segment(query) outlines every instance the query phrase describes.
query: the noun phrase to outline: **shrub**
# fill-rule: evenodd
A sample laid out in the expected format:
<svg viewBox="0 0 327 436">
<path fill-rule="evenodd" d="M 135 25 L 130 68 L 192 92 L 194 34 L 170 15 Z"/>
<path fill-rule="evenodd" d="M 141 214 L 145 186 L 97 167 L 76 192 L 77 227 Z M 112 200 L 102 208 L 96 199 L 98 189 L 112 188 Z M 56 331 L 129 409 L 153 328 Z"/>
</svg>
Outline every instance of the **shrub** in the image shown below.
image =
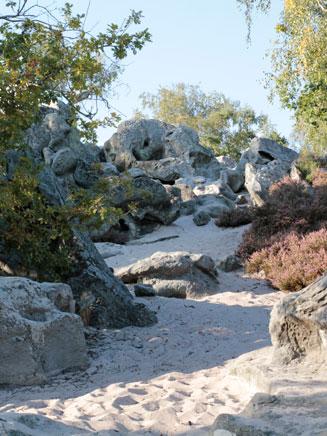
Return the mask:
<svg viewBox="0 0 327 436">
<path fill-rule="evenodd" d="M 264 273 L 265 277 L 276 287 L 285 291 L 297 291 L 308 285 L 327 270 L 327 172 L 320 169 L 313 172 L 312 177 L 312 185 L 302 182 L 294 181 L 287 177 L 272 186 L 268 201 L 263 206 L 253 210 L 253 222 L 251 227 L 245 234 L 238 253 L 243 259 L 247 259 L 246 266 L 246 271 L 250 273 Z"/>
<path fill-rule="evenodd" d="M 35 279 L 53 281 L 61 281 L 71 275 L 75 262 L 72 246 L 72 236 L 71 223 L 80 230 L 97 228 L 104 222 L 115 223 L 121 215 L 121 210 L 111 206 L 109 196 L 102 194 L 108 192 L 108 184 L 104 179 L 94 186 L 95 191 L 80 189 L 73 193 L 65 205 L 54 205 L 49 203 L 39 190 L 38 172 L 43 168 L 35 165 L 28 159 L 22 157 L 10 178 L 3 177 L 0 181 L 0 230 L 1 234 L 0 249 L 0 269 L 7 274 L 25 275 Z"/>
<path fill-rule="evenodd" d="M 303 182 L 295 181 L 287 177 L 275 184 L 271 187 L 268 201 L 261 207 L 254 209 L 253 214 L 253 222 L 251 227 L 245 234 L 238 253 L 243 258 L 247 258 L 253 253 L 264 248 L 269 247 L 277 241 L 282 239 L 288 234 L 292 232 L 299 234 L 305 234 L 311 231 L 318 230 L 327 225 L 327 174 L 321 171 L 316 171 L 313 177 L 313 182 L 312 186 Z"/>
<path fill-rule="evenodd" d="M 249 259 L 246 264 L 246 271 L 250 273 L 258 273 L 263 271 L 267 279 L 269 279 L 274 286 L 284 291 L 298 291 L 312 282 L 327 270 L 327 229 L 322 229 L 315 232 L 311 232 L 303 236 L 292 233 L 272 245 L 268 248 L 255 252 Z"/>
<path fill-rule="evenodd" d="M 252 210 L 247 207 L 245 208 L 238 208 L 224 211 L 215 221 L 215 225 L 222 227 L 235 227 L 251 223 L 252 221 Z"/>
</svg>

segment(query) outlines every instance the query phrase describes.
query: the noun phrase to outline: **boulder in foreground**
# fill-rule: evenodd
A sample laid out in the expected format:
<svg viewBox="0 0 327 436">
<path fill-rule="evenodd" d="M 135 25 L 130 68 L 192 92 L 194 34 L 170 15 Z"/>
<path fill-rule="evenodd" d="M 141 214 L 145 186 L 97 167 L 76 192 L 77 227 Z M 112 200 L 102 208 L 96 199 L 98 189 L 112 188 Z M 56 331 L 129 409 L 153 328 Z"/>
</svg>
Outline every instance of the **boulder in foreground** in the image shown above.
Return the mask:
<svg viewBox="0 0 327 436">
<path fill-rule="evenodd" d="M 310 359 L 314 362 L 320 361 L 326 361 L 327 355 L 327 274 L 299 292 L 286 295 L 280 302 L 276 304 L 271 314 L 270 327 L 270 332 L 272 341 L 274 348 L 274 359 L 283 363 L 288 363 L 295 359 Z"/>
<path fill-rule="evenodd" d="M 74 303 L 72 292 L 69 286 L 57 283 L 38 283 L 25 278 L 15 277 L 1 277 L 0 282 L 0 348 L 1 352 L 0 369 L 0 385 L 25 385 L 41 383 L 47 381 L 49 377 L 66 370 L 80 369 L 87 368 L 88 362 L 81 318 L 73 313 Z"/>
<path fill-rule="evenodd" d="M 194 254 L 186 252 L 174 252 L 170 253 L 162 252 L 157 252 L 150 257 L 139 261 L 127 267 L 122 268 L 116 271 L 117 275 L 123 282 L 128 284 L 139 283 L 150 285 L 154 288 L 156 295 L 168 297 L 183 298 L 196 298 L 215 293 L 217 292 L 218 284 L 217 274 L 214 261 L 208 256 L 200 254 Z"/>
</svg>

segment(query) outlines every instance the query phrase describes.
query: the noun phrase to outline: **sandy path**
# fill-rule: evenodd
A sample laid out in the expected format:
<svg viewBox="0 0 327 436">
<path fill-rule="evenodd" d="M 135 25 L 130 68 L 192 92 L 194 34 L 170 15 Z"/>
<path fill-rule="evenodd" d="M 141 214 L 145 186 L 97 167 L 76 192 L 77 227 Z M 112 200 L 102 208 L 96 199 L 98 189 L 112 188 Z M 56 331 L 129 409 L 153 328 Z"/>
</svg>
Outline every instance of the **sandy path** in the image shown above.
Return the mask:
<svg viewBox="0 0 327 436">
<path fill-rule="evenodd" d="M 157 312 L 159 322 L 155 326 L 144 328 L 131 327 L 120 330 L 103 331 L 99 333 L 91 331 L 89 336 L 91 367 L 84 373 L 62 375 L 54 379 L 51 384 L 39 387 L 0 391 L 0 412 L 11 411 L 43 414 L 52 419 L 76 428 L 75 435 L 83 433 L 77 429 L 83 429 L 103 435 L 198 435 L 207 434 L 207 429 L 219 413 L 239 413 L 252 396 L 239 382 L 228 373 L 229 360 L 249 351 L 261 348 L 270 344 L 268 325 L 270 308 L 280 295 L 272 290 L 263 282 L 248 279 L 234 273 L 222 274 L 220 278 L 219 293 L 199 301 L 160 298 L 140 299 Z M 186 250 L 210 254 L 216 259 L 220 259 L 233 252 L 241 237 L 242 229 L 220 230 L 212 224 L 200 228 L 193 225 L 188 217 L 181 219 L 174 225 L 146 236 L 143 240 L 122 249 L 122 254 L 108 259 L 108 263 L 114 267 L 122 266 L 158 251 Z M 180 237 L 153 244 L 139 244 L 171 235 L 172 231 Z M 44 434 L 52 435 L 49 427 Z M 72 434 L 71 428 L 67 434 Z"/>
</svg>

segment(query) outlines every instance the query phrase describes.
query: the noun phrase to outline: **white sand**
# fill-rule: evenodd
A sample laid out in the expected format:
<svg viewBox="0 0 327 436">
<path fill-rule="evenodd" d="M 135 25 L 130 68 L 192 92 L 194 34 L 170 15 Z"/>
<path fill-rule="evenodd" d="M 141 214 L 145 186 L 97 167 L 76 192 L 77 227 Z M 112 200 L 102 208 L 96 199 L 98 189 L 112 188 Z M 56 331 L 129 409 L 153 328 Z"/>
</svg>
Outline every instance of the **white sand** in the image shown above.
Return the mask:
<svg viewBox="0 0 327 436">
<path fill-rule="evenodd" d="M 199 301 L 160 298 L 138 299 L 157 312 L 159 323 L 151 327 L 141 328 L 131 327 L 120 330 L 104 331 L 90 336 L 91 367 L 84 373 L 67 374 L 55 378 L 49 385 L 0 391 L 0 412 L 11 411 L 42 414 L 56 421 L 92 432 L 98 431 L 102 435 L 187 435 L 208 434 L 208 428 L 220 413 L 239 413 L 251 397 L 251 392 L 243 387 L 238 380 L 229 374 L 229 367 L 237 357 L 244 353 L 270 345 L 268 329 L 270 307 L 280 298 L 280 293 L 273 291 L 265 282 L 252 280 L 235 273 L 221 273 L 218 293 Z M 182 250 L 210 254 L 216 261 L 232 254 L 240 241 L 243 228 L 221 230 L 212 223 L 204 227 L 194 227 L 190 217 L 183 217 L 171 226 L 163 228 L 128 246 L 122 247 L 122 254 L 107 259 L 108 264 L 113 267 L 123 266 L 150 255 L 156 251 L 177 251 Z M 180 237 L 151 244 L 143 243 L 174 235 Z M 48 428 L 44 434 L 51 434 Z"/>
</svg>

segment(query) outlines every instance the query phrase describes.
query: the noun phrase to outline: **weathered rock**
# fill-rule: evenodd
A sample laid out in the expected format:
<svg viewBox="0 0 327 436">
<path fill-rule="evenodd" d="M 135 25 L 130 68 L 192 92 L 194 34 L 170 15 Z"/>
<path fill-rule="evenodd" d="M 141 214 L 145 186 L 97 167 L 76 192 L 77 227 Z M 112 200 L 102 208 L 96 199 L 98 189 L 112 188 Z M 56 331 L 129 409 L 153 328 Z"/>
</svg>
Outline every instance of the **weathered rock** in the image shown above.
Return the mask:
<svg viewBox="0 0 327 436">
<path fill-rule="evenodd" d="M 221 195 L 219 196 L 207 196 L 203 198 L 201 203 L 202 205 L 201 210 L 205 211 L 206 212 L 213 218 L 217 218 L 223 214 L 225 212 L 233 209 L 234 208 L 234 204 L 231 200 Z"/>
<path fill-rule="evenodd" d="M 252 201 L 254 205 L 259 206 L 263 205 L 268 198 L 269 190 L 272 184 L 280 180 L 287 175 L 290 169 L 290 166 L 288 162 L 274 160 L 265 165 L 258 165 L 247 163 L 245 167 L 245 186 L 249 193 Z"/>
<path fill-rule="evenodd" d="M 234 255 L 230 255 L 228 256 L 218 264 L 218 268 L 222 270 L 222 271 L 229 272 L 234 271 L 241 268 L 242 267 L 241 260 L 238 256 Z"/>
<path fill-rule="evenodd" d="M 48 436 L 90 436 L 94 435 L 94 432 L 71 426 L 58 421 L 57 418 L 53 420 L 45 416 L 38 414 L 32 414 L 8 412 L 0 413 L 0 432 L 1 436 L 44 436 L 45 434 Z"/>
<path fill-rule="evenodd" d="M 181 177 L 192 175 L 201 175 L 214 179 L 219 179 L 220 165 L 211 151 L 200 144 L 198 135 L 194 130 L 186 126 L 181 125 L 177 127 L 155 120 L 141 119 L 143 120 L 130 120 L 120 124 L 115 134 L 105 143 L 104 148 L 107 159 L 115 164 L 120 171 L 127 170 L 132 167 L 137 166 L 145 170 L 148 175 L 166 182 L 171 182 Z"/>
<path fill-rule="evenodd" d="M 275 305 L 271 314 L 270 327 L 271 338 L 274 348 L 274 359 L 283 363 L 288 363 L 295 359 L 302 359 L 307 358 L 316 362 L 319 360 L 326 361 L 327 353 L 327 275 L 324 276 L 305 288 L 299 292 L 286 295 L 280 302 Z"/>
<path fill-rule="evenodd" d="M 326 409 L 326 395 L 293 395 L 275 395 L 256 393 L 241 415 L 235 415 L 223 414 L 218 417 L 211 429 L 210 436 L 297 436 L 302 435 L 304 436 L 325 435 L 327 426 Z"/>
<path fill-rule="evenodd" d="M 37 158 L 41 158 L 43 149 L 48 147 L 55 152 L 58 148 L 58 146 L 65 147 L 68 145 L 71 128 L 67 122 L 69 115 L 69 111 L 67 106 L 61 103 L 57 106 L 49 107 L 41 107 L 41 122 L 32 126 L 27 132 L 26 137 L 26 141 L 33 151 L 33 152 Z"/>
<path fill-rule="evenodd" d="M 291 166 L 290 173 L 290 177 L 294 180 L 298 182 L 303 181 L 303 177 L 304 178 L 301 172 L 297 166 L 297 162 L 295 161 L 294 161 Z"/>
<path fill-rule="evenodd" d="M 135 296 L 140 297 L 152 297 L 156 295 L 156 291 L 154 289 L 151 285 L 140 284 L 136 284 L 134 287 Z"/>
<path fill-rule="evenodd" d="M 6 384 L 25 385 L 45 382 L 51 376 L 65 370 L 80 369 L 87 367 L 87 354 L 81 318 L 71 312 L 74 308 L 74 304 L 72 292 L 69 286 L 62 284 L 38 283 L 21 277 L 1 277 L 0 282 L 0 347 L 1 351 L 0 372 L 0 384 Z"/>
<path fill-rule="evenodd" d="M 223 167 L 228 168 L 234 168 L 237 166 L 237 162 L 232 158 L 230 156 L 222 155 L 215 158 L 217 159 L 217 160 Z"/>
<path fill-rule="evenodd" d="M 188 182 L 184 179 L 180 179 L 175 182 L 175 186 L 178 187 L 181 193 L 181 197 L 182 201 L 187 201 L 192 200 L 196 197 L 193 191 L 193 187 L 192 183 Z"/>
<path fill-rule="evenodd" d="M 211 220 L 211 216 L 205 211 L 199 211 L 195 213 L 193 217 L 193 222 L 198 226 L 203 226 L 208 224 Z"/>
<path fill-rule="evenodd" d="M 142 304 L 135 303 L 132 296 L 129 291 L 123 283 L 113 275 L 112 271 L 106 264 L 90 239 L 88 235 L 82 233 L 74 229 L 74 252 L 78 262 L 73 276 L 67 280 L 72 289 L 78 305 L 78 311 L 86 324 L 97 327 L 122 327 L 130 325 L 134 325 L 143 326 L 152 324 L 156 322 L 156 317 L 149 309 Z"/>
<path fill-rule="evenodd" d="M 68 281 L 72 289 L 77 305 L 78 312 L 82 317 L 85 323 L 93 326 L 102 327 L 121 327 L 129 325 L 137 325 L 141 326 L 151 324 L 156 321 L 155 315 L 142 304 L 135 304 L 132 296 L 124 284 L 116 278 L 106 264 L 88 235 L 79 231 L 75 228 L 72 228 L 73 236 L 71 243 L 72 256 L 76 260 L 74 268 Z M 66 195 L 54 174 L 50 168 L 45 167 L 39 176 L 39 189 L 52 204 L 64 204 L 66 200 Z"/>
<path fill-rule="evenodd" d="M 191 215 L 196 211 L 197 205 L 196 200 L 194 199 L 186 201 L 185 201 L 181 203 L 180 208 L 180 215 L 182 216 L 186 216 Z"/>
<path fill-rule="evenodd" d="M 186 177 L 191 174 L 192 171 L 189 165 L 184 161 L 180 159 L 176 158 L 168 157 L 168 158 L 152 161 L 140 161 L 135 163 L 135 168 L 141 169 L 150 177 L 159 180 L 163 183 L 171 183 L 178 179 L 182 177 Z"/>
<path fill-rule="evenodd" d="M 142 177 L 146 177 L 147 175 L 145 171 L 143 169 L 135 167 L 136 168 L 132 167 L 134 168 L 130 168 L 127 170 L 127 174 L 131 177 L 133 178 Z"/>
<path fill-rule="evenodd" d="M 207 195 L 214 196 L 223 196 L 233 201 L 236 199 L 236 195 L 232 190 L 229 185 L 220 179 L 219 180 L 196 186 L 193 191 L 194 193 L 197 197 L 202 196 L 209 196 Z"/>
<path fill-rule="evenodd" d="M 66 147 L 59 150 L 53 155 L 52 160 L 52 168 L 54 172 L 57 176 L 62 176 L 71 172 L 73 172 L 76 166 L 77 162 L 76 156 L 74 154 L 71 149 Z"/>
<path fill-rule="evenodd" d="M 164 149 L 165 157 L 177 157 L 190 164 L 194 171 L 194 175 L 203 176 L 210 179 L 215 180 L 219 178 L 221 166 L 215 157 L 212 151 L 204 147 L 200 144 L 197 132 L 189 127 L 180 124 L 177 128 L 169 130 L 166 135 L 166 143 Z"/>
<path fill-rule="evenodd" d="M 242 170 L 241 170 L 237 168 L 235 169 L 226 169 L 222 171 L 220 177 L 223 182 L 227 184 L 231 188 L 234 193 L 236 193 L 240 191 L 244 185 L 245 181 L 244 169 Z"/>
<path fill-rule="evenodd" d="M 104 145 L 104 149 L 107 160 L 113 162 L 120 171 L 126 170 L 132 166 L 133 162 L 140 161 L 158 160 L 164 158 L 164 139 L 167 131 L 171 126 L 156 120 L 143 120 L 129 120 L 124 122 L 119 125 L 117 131 Z"/>
<path fill-rule="evenodd" d="M 184 252 L 165 253 L 158 252 L 150 257 L 137 262 L 135 264 L 119 269 L 116 273 L 118 277 L 128 284 L 137 283 L 141 283 L 153 286 L 157 295 L 168 297 L 184 298 L 191 297 L 199 297 L 217 292 L 218 283 L 217 276 L 218 274 L 215 268 L 214 262 L 209 256 Z"/>
<path fill-rule="evenodd" d="M 122 246 L 118 244 L 112 243 L 96 243 L 95 245 L 97 249 L 103 258 L 105 259 L 116 256 L 120 254 L 122 254 Z"/>
<path fill-rule="evenodd" d="M 100 167 L 100 174 L 104 177 L 119 176 L 120 173 L 119 172 L 117 168 L 112 163 L 108 162 L 101 162 Z"/>
<path fill-rule="evenodd" d="M 291 149 L 283 146 L 272 140 L 264 138 L 254 138 L 251 143 L 250 148 L 243 153 L 241 158 L 237 166 L 238 170 L 244 171 L 246 163 L 250 163 L 260 165 L 264 165 L 272 161 L 277 160 L 286 163 L 290 166 L 294 160 L 298 159 L 298 153 Z"/>
</svg>

